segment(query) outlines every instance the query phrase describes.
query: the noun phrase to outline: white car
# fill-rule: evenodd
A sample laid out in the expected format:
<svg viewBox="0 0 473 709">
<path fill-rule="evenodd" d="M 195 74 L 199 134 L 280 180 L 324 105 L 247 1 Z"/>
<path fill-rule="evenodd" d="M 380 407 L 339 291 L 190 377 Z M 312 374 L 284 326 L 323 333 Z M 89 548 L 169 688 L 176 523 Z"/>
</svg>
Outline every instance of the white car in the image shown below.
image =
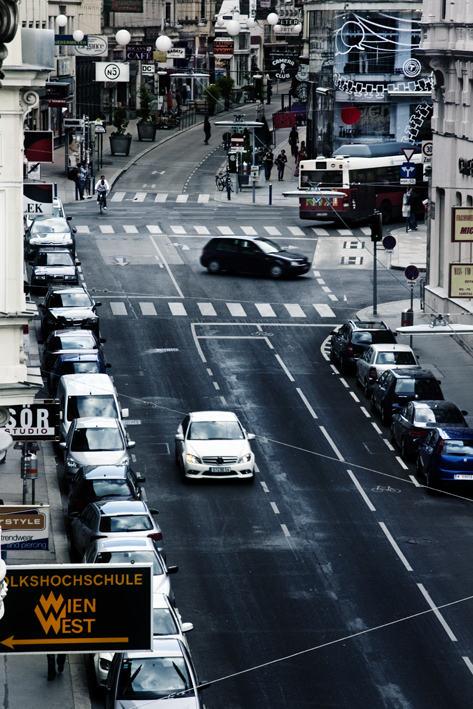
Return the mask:
<svg viewBox="0 0 473 709">
<path fill-rule="evenodd" d="M 401 368 L 421 368 L 418 363 L 418 359 L 409 345 L 391 344 L 374 344 L 367 348 L 363 355 L 356 361 L 356 377 L 357 383 L 364 389 L 365 395 L 369 398 L 373 384 L 381 375 L 384 371 L 395 368 L 397 369 Z"/>
<path fill-rule="evenodd" d="M 178 428 L 175 438 L 175 457 L 177 465 L 182 469 L 185 479 L 223 479 L 234 478 L 254 482 L 255 458 L 249 442 L 255 438 L 255 434 L 247 433 L 234 413 L 218 411 L 190 412 Z"/>
</svg>

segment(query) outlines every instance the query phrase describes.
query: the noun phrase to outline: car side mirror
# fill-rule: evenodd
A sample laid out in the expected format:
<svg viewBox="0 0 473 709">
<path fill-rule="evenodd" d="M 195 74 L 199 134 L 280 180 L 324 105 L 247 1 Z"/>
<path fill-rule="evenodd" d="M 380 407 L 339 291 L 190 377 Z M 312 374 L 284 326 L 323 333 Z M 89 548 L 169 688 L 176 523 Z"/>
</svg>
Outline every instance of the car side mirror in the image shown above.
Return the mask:
<svg viewBox="0 0 473 709">
<path fill-rule="evenodd" d="M 393 334 L 396 338 L 398 336 L 398 332 L 393 332 Z"/>
<path fill-rule="evenodd" d="M 96 302 L 95 305 L 95 307 L 99 307 L 102 306 L 102 302 Z"/>
<path fill-rule="evenodd" d="M 78 511 L 73 511 L 75 512 L 70 513 L 69 517 L 72 519 L 77 518 L 81 515 L 80 514 Z"/>
<path fill-rule="evenodd" d="M 171 566 L 167 567 L 167 573 L 169 574 L 173 574 L 178 572 L 179 571 L 179 567 L 175 565 L 173 566 Z"/>
<path fill-rule="evenodd" d="M 182 623 L 182 630 L 184 633 L 189 632 L 192 630 L 193 630 L 193 624 L 189 622 L 185 622 L 187 623 Z"/>
<path fill-rule="evenodd" d="M 464 410 L 461 410 L 462 415 L 467 416 L 468 414 L 468 412 Z"/>
<path fill-rule="evenodd" d="M 77 231 L 77 230 L 74 226 L 72 229 L 72 233 L 74 233 L 74 235 Z"/>
<path fill-rule="evenodd" d="M 255 440 L 256 437 L 255 434 L 251 433 L 247 433 L 247 439 L 250 440 Z"/>
<path fill-rule="evenodd" d="M 336 330 L 334 330 L 329 333 L 330 335 L 334 335 L 338 334 Z"/>
<path fill-rule="evenodd" d="M 109 363 L 107 363 L 106 365 L 105 363 L 105 368 L 110 368 L 113 366 Z"/>
<path fill-rule="evenodd" d="M 45 307 L 44 303 L 39 303 L 37 307 L 41 309 L 44 309 Z"/>
<path fill-rule="evenodd" d="M 129 416 L 129 409 L 127 408 L 121 410 L 121 414 L 122 418 L 128 418 Z"/>
<path fill-rule="evenodd" d="M 142 476 L 138 473 L 136 473 L 136 478 L 138 483 L 143 484 L 146 482 L 146 478 Z"/>
<path fill-rule="evenodd" d="M 153 508 L 149 508 L 149 510 L 150 514 L 155 515 L 155 514 L 159 514 L 159 511 L 157 509 Z"/>
<path fill-rule="evenodd" d="M 41 345 L 42 345 L 44 344 L 44 340 L 39 340 L 38 338 L 37 343 Z"/>
<path fill-rule="evenodd" d="M 60 442 L 59 443 L 59 447 L 62 449 L 66 449 L 66 442 L 62 441 Z"/>
<path fill-rule="evenodd" d="M 107 339 L 105 338 L 99 338 L 99 342 L 102 344 L 105 344 L 107 341 Z"/>
<path fill-rule="evenodd" d="M 441 385 L 442 384 L 441 380 L 437 380 L 438 384 Z"/>
<path fill-rule="evenodd" d="M 80 266 L 81 264 L 81 262 L 80 261 L 76 261 L 75 264 L 76 266 Z"/>
<path fill-rule="evenodd" d="M 67 216 L 66 219 L 67 220 L 69 221 L 72 220 L 72 216 Z"/>
<path fill-rule="evenodd" d="M 134 441 L 128 441 L 127 446 L 128 449 L 131 449 L 135 447 L 136 446 L 136 442 Z"/>
<path fill-rule="evenodd" d="M 60 411 L 59 413 L 60 421 L 63 421 L 63 411 Z"/>
<path fill-rule="evenodd" d="M 175 440 L 182 441 L 184 441 L 184 434 L 180 433 L 177 433 L 175 436 Z"/>
<path fill-rule="evenodd" d="M 199 691 L 202 691 L 211 687 L 211 683 L 209 682 L 201 682 L 198 686 Z"/>
</svg>

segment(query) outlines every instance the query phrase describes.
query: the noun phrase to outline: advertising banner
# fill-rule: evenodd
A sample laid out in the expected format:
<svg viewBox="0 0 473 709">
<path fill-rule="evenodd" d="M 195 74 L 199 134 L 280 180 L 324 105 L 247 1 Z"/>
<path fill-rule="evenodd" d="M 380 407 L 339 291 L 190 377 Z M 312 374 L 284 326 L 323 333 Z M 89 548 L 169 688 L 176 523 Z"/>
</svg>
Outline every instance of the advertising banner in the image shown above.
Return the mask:
<svg viewBox="0 0 473 709">
<path fill-rule="evenodd" d="M 88 38 L 85 34 L 82 40 L 75 40 L 73 35 L 60 34 L 55 34 L 55 45 L 64 46 L 87 46 Z"/>
<path fill-rule="evenodd" d="M 469 242 L 473 241 L 473 207 L 452 207 L 452 233 L 451 238 L 452 242 Z"/>
<path fill-rule="evenodd" d="M 92 57 L 103 56 L 108 57 L 108 37 L 105 35 L 88 35 L 88 41 L 86 46 L 79 45 L 74 48 L 76 56 L 87 56 Z"/>
<path fill-rule="evenodd" d="M 104 0 L 104 11 L 107 12 L 138 13 L 143 13 L 143 0 Z"/>
<path fill-rule="evenodd" d="M 14 440 L 54 440 L 59 439 L 60 409 L 58 401 L 44 401 L 28 405 L 17 405 L 9 406 L 10 418 L 5 427 L 0 429 L 11 435 Z M 46 186 L 44 185 L 24 185 L 24 188 L 32 187 L 36 189 Z M 48 187 L 52 187 L 52 185 L 45 185 Z"/>
<path fill-rule="evenodd" d="M 452 263 L 450 265 L 450 274 L 449 297 L 454 298 L 473 298 L 473 263 L 466 264 Z"/>
<path fill-rule="evenodd" d="M 53 133 L 52 131 L 30 131 L 26 130 L 24 133 L 24 154 L 26 159 L 30 162 L 37 162 L 52 163 L 54 160 Z"/>
<path fill-rule="evenodd" d="M 47 551 L 49 547 L 49 505 L 18 505 L 12 506 L 0 505 L 0 514 L 1 540 L 2 550 L 14 550 Z"/>
<path fill-rule="evenodd" d="M 36 216 L 43 215 L 53 215 L 53 184 L 23 184 L 23 212 L 29 214 Z"/>
<path fill-rule="evenodd" d="M 129 69 L 129 64 L 125 62 L 95 62 L 96 74 L 95 81 L 113 82 L 128 82 L 130 74 Z"/>
<path fill-rule="evenodd" d="M 234 53 L 234 39 L 219 39 L 215 38 L 213 47 L 214 55 L 220 57 L 232 57 Z"/>
</svg>

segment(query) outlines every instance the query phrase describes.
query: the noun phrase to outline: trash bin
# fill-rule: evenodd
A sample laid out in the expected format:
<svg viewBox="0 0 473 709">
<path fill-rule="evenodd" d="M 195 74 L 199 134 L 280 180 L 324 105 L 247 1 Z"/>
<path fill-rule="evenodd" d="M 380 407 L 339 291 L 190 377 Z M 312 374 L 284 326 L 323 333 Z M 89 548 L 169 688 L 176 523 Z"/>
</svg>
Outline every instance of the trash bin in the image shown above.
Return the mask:
<svg viewBox="0 0 473 709">
<path fill-rule="evenodd" d="M 410 309 L 406 311 L 402 311 L 401 316 L 401 326 L 412 326 L 414 323 L 414 311 Z"/>
</svg>

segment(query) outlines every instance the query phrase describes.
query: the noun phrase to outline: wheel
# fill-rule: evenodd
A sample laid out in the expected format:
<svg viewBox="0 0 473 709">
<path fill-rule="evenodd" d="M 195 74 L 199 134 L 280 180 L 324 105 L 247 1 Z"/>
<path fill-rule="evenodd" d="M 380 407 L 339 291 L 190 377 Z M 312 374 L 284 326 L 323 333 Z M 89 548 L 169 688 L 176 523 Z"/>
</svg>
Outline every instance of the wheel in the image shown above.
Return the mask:
<svg viewBox="0 0 473 709">
<path fill-rule="evenodd" d="M 216 179 L 216 186 L 219 191 L 223 191 L 225 187 L 225 182 L 223 178 L 219 176 L 217 176 Z"/>
<path fill-rule="evenodd" d="M 343 355 L 340 355 L 340 359 L 339 368 L 340 374 L 342 374 L 343 375 L 348 373 L 348 366 L 344 358 L 343 359 Z"/>
<path fill-rule="evenodd" d="M 208 264 L 207 268 L 208 272 L 213 274 L 217 274 L 221 272 L 221 266 L 218 260 L 213 260 Z"/>
<path fill-rule="evenodd" d="M 407 459 L 408 455 L 406 450 L 406 446 L 405 439 L 404 437 L 401 438 L 400 449 L 400 454 L 402 459 L 405 460 Z"/>
<path fill-rule="evenodd" d="M 370 392 L 368 384 L 368 380 L 367 382 L 366 380 L 363 389 L 364 387 L 364 393 L 366 398 L 369 399 L 370 399 Z"/>
<path fill-rule="evenodd" d="M 277 279 L 281 278 L 281 277 L 283 273 L 283 269 L 281 265 L 279 264 L 275 264 L 271 266 L 270 270 L 270 274 L 272 278 Z"/>
<path fill-rule="evenodd" d="M 376 411 L 375 403 L 374 402 L 374 398 L 373 393 L 370 398 L 370 411 L 373 413 L 377 412 Z"/>
<path fill-rule="evenodd" d="M 418 456 L 416 460 L 416 475 L 419 479 L 420 478 L 424 476 L 421 463 L 420 461 L 420 457 Z"/>
<path fill-rule="evenodd" d="M 382 215 L 382 220 L 383 224 L 388 224 L 390 221 L 392 217 L 392 206 L 390 201 L 387 200 L 382 202 L 380 209 L 380 211 Z"/>
<path fill-rule="evenodd" d="M 330 349 L 329 355 L 330 361 L 331 363 L 335 363 L 336 359 L 335 356 L 335 354 L 332 347 Z"/>
<path fill-rule="evenodd" d="M 389 415 L 384 407 L 382 407 L 381 412 L 381 421 L 382 425 L 387 426 L 389 425 L 391 420 Z"/>
</svg>

